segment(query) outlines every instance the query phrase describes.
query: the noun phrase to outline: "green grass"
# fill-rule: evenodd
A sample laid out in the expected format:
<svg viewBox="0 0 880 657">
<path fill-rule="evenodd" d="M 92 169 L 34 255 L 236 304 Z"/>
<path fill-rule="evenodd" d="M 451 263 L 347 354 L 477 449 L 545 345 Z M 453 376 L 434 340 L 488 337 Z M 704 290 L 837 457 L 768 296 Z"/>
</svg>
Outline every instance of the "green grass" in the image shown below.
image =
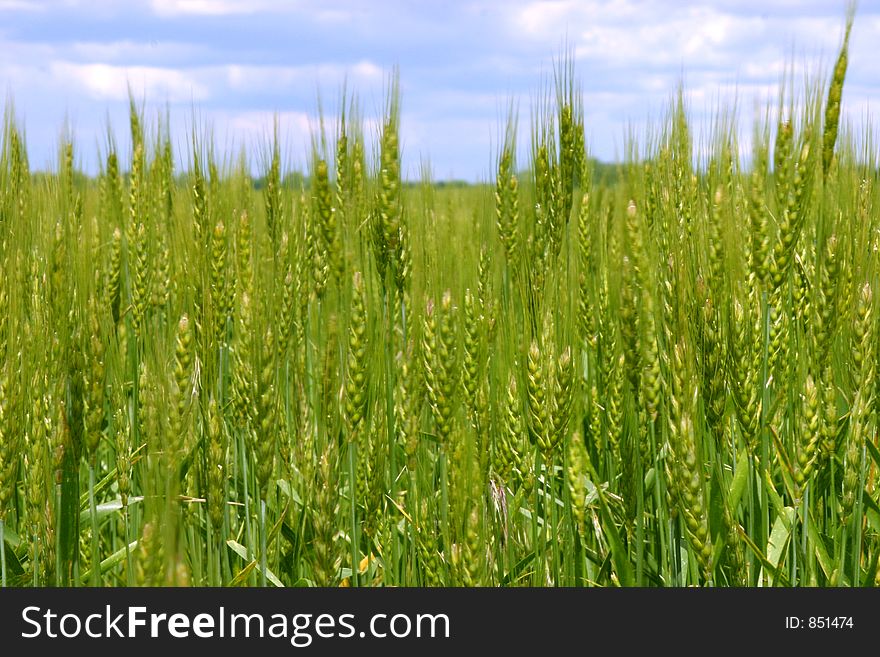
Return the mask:
<svg viewBox="0 0 880 657">
<path fill-rule="evenodd" d="M 367 154 L 358 104 L 345 98 L 334 133 L 316 132 L 306 174 L 287 171 L 276 139 L 265 148 L 265 173 L 256 184 L 240 159 L 221 164 L 211 145 L 194 134 L 190 164 L 179 172 L 165 124 L 150 127 L 132 102 L 130 163 L 110 141 L 97 179 L 77 172 L 75 144 L 62 143 L 57 174 L 32 173 L 14 111 L 7 110 L 0 161 L 0 552 L 4 585 L 547 586 L 874 586 L 880 552 L 877 427 L 880 344 L 876 323 L 880 246 L 876 148 L 867 131 L 838 125 L 847 41 L 829 82 L 809 80 L 800 96 L 782 82 L 779 99 L 756 123 L 749 162 L 741 161 L 735 118 L 722 110 L 706 143 L 695 144 L 681 92 L 645 144 L 630 144 L 626 162 L 599 170 L 584 144 L 584 107 L 570 59 L 560 63 L 551 92 L 533 114 L 528 147 L 516 143 L 513 114 L 496 162 L 499 177 L 489 185 L 407 184 L 401 180 L 398 86 L 390 85 L 375 154 Z"/>
</svg>

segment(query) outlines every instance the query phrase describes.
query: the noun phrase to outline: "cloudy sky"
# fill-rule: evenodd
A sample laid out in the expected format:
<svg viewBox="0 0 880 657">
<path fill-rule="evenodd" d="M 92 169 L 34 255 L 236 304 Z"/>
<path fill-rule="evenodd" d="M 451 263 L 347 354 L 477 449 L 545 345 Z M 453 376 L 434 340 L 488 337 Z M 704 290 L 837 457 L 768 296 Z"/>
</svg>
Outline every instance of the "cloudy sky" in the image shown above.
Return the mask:
<svg viewBox="0 0 880 657">
<path fill-rule="evenodd" d="M 210 126 L 222 152 L 248 144 L 256 162 L 277 114 L 291 167 L 302 164 L 319 92 L 325 113 L 332 115 L 344 80 L 359 96 L 368 120 L 379 114 L 389 71 L 399 66 L 402 95 L 402 128 L 405 165 L 412 176 L 428 158 L 436 178 L 486 179 L 510 99 L 517 101 L 524 130 L 530 108 L 553 70 L 553 61 L 567 46 L 575 53 L 577 73 L 584 91 L 588 139 L 593 154 L 608 161 L 623 154 L 625 134 L 659 118 L 678 81 L 683 78 L 695 120 L 708 117 L 717 103 L 737 97 L 746 121 L 756 101 L 775 96 L 785 64 L 793 62 L 797 71 L 831 69 L 842 34 L 847 0 L 717 0 L 713 2 L 658 0 L 463 0 L 458 2 L 387 0 L 0 0 L 0 82 L 26 129 L 32 167 L 50 167 L 65 124 L 76 134 L 81 166 L 93 170 L 110 124 L 125 145 L 128 84 L 143 99 L 150 117 L 169 110 L 174 138 L 184 149 L 193 121 Z M 880 110 L 880 72 L 875 65 L 880 41 L 880 0 L 861 0 L 852 39 L 843 115 L 860 124 Z"/>
</svg>

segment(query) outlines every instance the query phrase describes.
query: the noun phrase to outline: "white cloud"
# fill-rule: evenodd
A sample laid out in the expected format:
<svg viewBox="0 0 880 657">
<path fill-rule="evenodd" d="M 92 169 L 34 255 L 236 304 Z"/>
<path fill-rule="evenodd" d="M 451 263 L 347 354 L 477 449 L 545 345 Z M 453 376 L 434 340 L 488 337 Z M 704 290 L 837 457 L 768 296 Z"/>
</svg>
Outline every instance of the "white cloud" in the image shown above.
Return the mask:
<svg viewBox="0 0 880 657">
<path fill-rule="evenodd" d="M 44 11 L 46 7 L 39 3 L 28 0 L 0 0 L 0 11 L 26 11 L 35 12 Z"/>
<path fill-rule="evenodd" d="M 462 0 L 452 3 L 414 3 L 402 0 L 153 0 L 0 0 L 0 91 L 7 91 L 27 117 L 30 137 L 48 134 L 53 158 L 58 127 L 67 115 L 81 117 L 77 127 L 87 132 L 107 114 L 124 117 L 129 88 L 150 105 L 172 104 L 172 120 L 185 120 L 193 106 L 222 134 L 263 144 L 271 131 L 275 108 L 292 141 L 310 133 L 308 118 L 317 116 L 315 96 L 321 94 L 328 133 L 334 129 L 335 104 L 343 79 L 361 101 L 371 138 L 377 130 L 374 117 L 381 116 L 389 64 L 398 61 L 403 98 L 402 127 L 409 167 L 423 154 L 431 157 L 439 174 L 468 176 L 491 165 L 490 146 L 498 138 L 511 98 L 518 105 L 523 147 L 528 144 L 529 111 L 553 80 L 550 60 L 568 46 L 576 57 L 576 73 L 583 85 L 588 126 L 595 154 L 606 159 L 620 154 L 625 133 L 647 123 L 658 130 L 679 81 L 683 81 L 694 120 L 710 127 L 719 105 L 736 102 L 740 117 L 749 122 L 754 108 L 775 103 L 780 77 L 793 71 L 795 89 L 800 93 L 805 73 L 820 73 L 826 82 L 841 39 L 847 0 L 685 0 Z M 855 21 L 843 112 L 860 126 L 865 115 L 878 110 L 875 43 L 880 42 L 880 14 L 876 0 L 863 0 Z M 40 33 L 33 30 L 33 11 L 43 11 Z"/>
<path fill-rule="evenodd" d="M 291 134 L 298 137 L 307 136 L 310 130 L 310 118 L 307 113 L 295 111 L 274 112 L 264 111 L 244 111 L 246 112 L 220 113 L 214 113 L 214 121 L 222 121 L 233 136 L 250 139 L 263 140 L 272 136 L 276 119 L 281 134 Z"/>
<path fill-rule="evenodd" d="M 346 9 L 338 8 L 332 9 L 321 9 L 316 12 L 315 17 L 319 22 L 332 23 L 343 23 L 351 20 L 355 16 L 354 12 Z"/>
<path fill-rule="evenodd" d="M 172 18 L 186 16 L 229 16 L 263 14 L 287 14 L 296 12 L 321 23 L 342 23 L 350 20 L 358 13 L 369 11 L 370 7 L 348 0 L 338 0 L 334 2 L 300 2 L 296 0 L 149 0 L 148 4 L 152 12 L 164 18 Z"/>
<path fill-rule="evenodd" d="M 801 11 L 794 12 L 793 2 L 723 1 L 713 3 L 667 2 L 659 0 L 531 0 L 514 5 L 506 32 L 525 44 L 520 57 L 540 50 L 558 52 L 562 38 L 574 49 L 578 71 L 585 81 L 587 119 L 598 138 L 607 140 L 600 125 L 623 134 L 624 120 L 638 126 L 657 121 L 680 80 L 683 81 L 695 130 L 709 134 L 720 109 L 736 107 L 742 138 L 747 142 L 754 113 L 776 103 L 781 76 L 793 73 L 798 91 L 803 77 L 826 76 L 836 56 L 843 30 L 845 3 L 833 8 L 827 2 L 809 1 Z M 853 73 L 867 77 L 874 58 L 870 44 L 880 38 L 880 19 L 869 14 L 857 20 L 850 51 L 851 73 L 844 103 L 844 114 L 856 110 L 864 115 L 876 102 L 854 89 Z"/>
<path fill-rule="evenodd" d="M 129 87 L 136 96 L 142 95 L 153 100 L 166 100 L 172 103 L 206 100 L 210 96 L 208 87 L 187 71 L 168 68 L 141 66 L 128 67 L 105 64 L 81 64 L 64 61 L 55 61 L 50 64 L 51 74 L 59 80 L 66 80 L 83 86 L 92 98 L 99 100 L 121 101 L 128 98 Z"/>
<path fill-rule="evenodd" d="M 191 43 L 158 41 L 141 42 L 131 40 L 107 41 L 77 41 L 69 46 L 69 54 L 76 58 L 89 63 L 139 63 L 163 61 L 178 63 L 186 61 L 196 56 L 207 52 L 206 48 Z"/>
<path fill-rule="evenodd" d="M 621 65 L 657 68 L 682 65 L 689 63 L 700 66 L 730 64 L 736 65 L 736 57 L 744 54 L 738 47 L 748 36 L 757 34 L 762 28 L 761 22 L 752 18 L 720 14 L 713 10 L 702 8 L 680 14 L 673 14 L 665 18 L 633 24 L 591 24 L 584 20 L 584 27 L 574 34 L 576 55 L 581 58 Z"/>
<path fill-rule="evenodd" d="M 224 66 L 226 81 L 230 89 L 238 92 L 263 91 L 298 85 L 314 85 L 319 82 L 325 85 L 329 80 L 340 81 L 347 76 L 354 84 L 370 85 L 381 81 L 383 77 L 383 70 L 373 62 L 362 60 L 350 66 L 335 64 L 321 64 L 310 66 L 263 66 L 232 64 Z"/>
<path fill-rule="evenodd" d="M 278 8 L 279 3 L 266 0 L 150 0 L 151 9 L 157 14 L 164 17 L 172 17 L 188 15 L 215 16 L 222 16 L 255 14 L 259 12 L 270 11 Z"/>
<path fill-rule="evenodd" d="M 661 2 L 657 0 L 581 0 L 537 0 L 524 3 L 513 11 L 509 29 L 512 34 L 551 47 L 561 39 L 567 39 L 574 46 L 576 57 L 603 66 L 630 66 L 642 68 L 675 67 L 716 67 L 734 73 L 742 63 L 759 65 L 769 50 L 785 54 L 793 42 L 814 52 L 823 49 L 827 52 L 835 51 L 839 43 L 843 16 L 832 13 L 821 15 L 771 15 L 763 13 L 758 3 L 748 11 L 735 5 Z"/>
<path fill-rule="evenodd" d="M 524 31 L 528 36 L 543 38 L 549 33 L 564 33 L 564 29 L 569 17 L 578 6 L 570 0 L 547 0 L 543 1 L 530 2 L 520 9 L 515 19 L 516 25 Z M 582 11 L 587 9 L 583 6 Z"/>
<path fill-rule="evenodd" d="M 83 8 L 87 9 L 90 17 L 94 18 L 99 16 L 103 17 L 117 13 L 122 9 L 130 14 L 132 7 L 143 0 L 131 0 L 131 2 L 121 3 L 116 0 L 0 0 L 0 11 L 9 11 L 38 12 L 44 13 Z"/>
</svg>

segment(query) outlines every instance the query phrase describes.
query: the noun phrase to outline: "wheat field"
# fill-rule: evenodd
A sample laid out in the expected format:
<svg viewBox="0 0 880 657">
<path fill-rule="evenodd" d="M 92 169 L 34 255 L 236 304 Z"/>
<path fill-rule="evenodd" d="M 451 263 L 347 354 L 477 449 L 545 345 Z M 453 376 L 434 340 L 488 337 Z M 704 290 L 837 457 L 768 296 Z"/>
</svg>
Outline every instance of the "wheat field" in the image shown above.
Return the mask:
<svg viewBox="0 0 880 657">
<path fill-rule="evenodd" d="M 663 119 L 617 164 L 601 164 L 588 155 L 583 97 L 571 56 L 559 58 L 550 87 L 532 109 L 528 143 L 520 143 L 516 110 L 502 129 L 490 184 L 452 185 L 402 179 L 399 124 L 405 104 L 391 75 L 374 149 L 358 98 L 342 97 L 338 116 L 317 120 L 309 160 L 299 173 L 284 163 L 277 135 L 263 147 L 263 171 L 255 179 L 243 155 L 218 153 L 210 140 L 194 132 L 191 144 L 175 149 L 164 120 L 151 121 L 132 100 L 129 150 L 107 139 L 98 176 L 79 172 L 76 143 L 64 140 L 52 174 L 30 170 L 23 129 L 9 105 L 0 150 L 0 556 L 3 586 L 872 586 L 880 581 L 880 491 L 877 487 L 880 335 L 876 320 L 880 264 L 878 152 L 868 130 L 839 124 L 852 14 L 828 79 L 787 77 L 743 144 L 732 113 L 720 110 L 710 136 L 697 140 L 680 90 Z"/>
</svg>

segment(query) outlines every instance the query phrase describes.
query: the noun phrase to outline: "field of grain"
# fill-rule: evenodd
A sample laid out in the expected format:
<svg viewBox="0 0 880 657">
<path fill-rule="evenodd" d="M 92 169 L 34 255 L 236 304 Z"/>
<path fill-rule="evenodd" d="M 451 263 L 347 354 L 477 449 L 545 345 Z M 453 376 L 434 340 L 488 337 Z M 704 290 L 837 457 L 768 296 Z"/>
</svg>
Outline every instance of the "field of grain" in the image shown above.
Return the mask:
<svg viewBox="0 0 880 657">
<path fill-rule="evenodd" d="M 401 180 L 400 93 L 392 76 L 374 150 L 357 100 L 342 99 L 340 115 L 317 122 L 310 160 L 302 174 L 286 170 L 277 139 L 265 145 L 263 175 L 255 180 L 241 157 L 216 151 L 210 140 L 194 134 L 182 168 L 164 121 L 151 122 L 132 101 L 129 150 L 107 140 L 98 177 L 79 173 L 74 141 L 61 143 L 56 173 L 31 172 L 20 125 L 11 106 L 6 113 L 0 160 L 0 556 L 3 586 L 267 585 L 282 586 L 871 586 L 880 581 L 880 489 L 877 485 L 880 333 L 877 327 L 880 244 L 877 149 L 868 130 L 839 125 L 851 17 L 839 55 L 826 80 L 786 77 L 777 100 L 756 120 L 751 144 L 741 145 L 732 115 L 720 111 L 711 137 L 696 145 L 681 92 L 665 118 L 619 165 L 600 165 L 587 155 L 582 94 L 570 57 L 559 60 L 551 86 L 531 110 L 529 143 L 516 143 L 517 118 L 512 112 L 497 154 L 494 184 L 466 186 Z"/>
</svg>

